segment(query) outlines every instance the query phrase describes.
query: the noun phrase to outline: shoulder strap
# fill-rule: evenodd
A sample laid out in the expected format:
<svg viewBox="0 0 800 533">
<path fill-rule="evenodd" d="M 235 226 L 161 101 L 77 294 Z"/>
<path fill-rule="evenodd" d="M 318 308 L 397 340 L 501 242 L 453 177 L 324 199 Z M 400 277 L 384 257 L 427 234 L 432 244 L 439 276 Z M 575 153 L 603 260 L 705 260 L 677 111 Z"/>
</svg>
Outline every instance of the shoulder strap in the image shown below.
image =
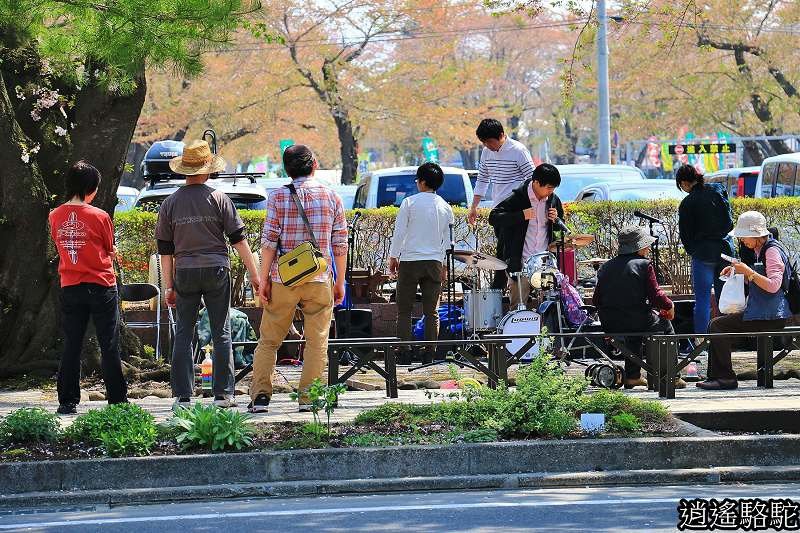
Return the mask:
<svg viewBox="0 0 800 533">
<path fill-rule="evenodd" d="M 293 183 L 287 184 L 287 186 L 291 193 L 294 202 L 304 223 L 306 227 L 309 232 L 311 241 L 314 246 L 318 251 L 320 248 L 303 207 L 300 201 L 295 187 Z"/>
</svg>

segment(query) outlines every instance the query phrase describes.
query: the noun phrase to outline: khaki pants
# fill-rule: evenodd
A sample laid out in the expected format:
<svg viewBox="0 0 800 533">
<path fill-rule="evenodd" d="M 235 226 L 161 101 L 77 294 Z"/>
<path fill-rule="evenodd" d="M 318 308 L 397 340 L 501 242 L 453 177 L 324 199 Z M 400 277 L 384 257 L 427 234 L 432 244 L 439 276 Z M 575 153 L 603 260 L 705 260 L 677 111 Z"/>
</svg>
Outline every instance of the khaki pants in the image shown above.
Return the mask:
<svg viewBox="0 0 800 533">
<path fill-rule="evenodd" d="M 509 310 L 511 311 L 515 310 L 520 302 L 520 293 L 521 293 L 522 303 L 524 303 L 528 309 L 532 309 L 530 302 L 528 301 L 532 288 L 529 277 L 527 275 L 519 278 L 511 277 L 509 279 L 509 293 L 510 305 Z M 521 287 L 521 292 L 518 284 L 517 279 Z"/>
<path fill-rule="evenodd" d="M 265 394 L 271 398 L 273 389 L 272 379 L 276 363 L 278 349 L 289 331 L 297 305 L 301 308 L 304 318 L 303 334 L 306 342 L 304 352 L 303 367 L 298 390 L 302 394 L 316 378 L 323 378 L 327 357 L 328 340 L 333 308 L 333 294 L 331 282 L 309 282 L 296 287 L 287 287 L 282 284 L 273 282 L 272 287 L 272 300 L 264 305 L 260 329 L 260 337 L 254 356 L 253 379 L 249 394 L 253 399 L 259 394 Z"/>
</svg>

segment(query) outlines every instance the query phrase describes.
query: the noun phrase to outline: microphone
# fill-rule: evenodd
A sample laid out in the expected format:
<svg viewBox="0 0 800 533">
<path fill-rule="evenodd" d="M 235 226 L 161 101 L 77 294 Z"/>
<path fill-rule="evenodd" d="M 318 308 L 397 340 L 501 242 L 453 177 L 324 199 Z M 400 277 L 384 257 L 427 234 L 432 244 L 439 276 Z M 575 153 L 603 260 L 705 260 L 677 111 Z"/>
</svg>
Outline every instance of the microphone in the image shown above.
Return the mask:
<svg viewBox="0 0 800 533">
<path fill-rule="evenodd" d="M 643 213 L 637 210 L 638 211 L 634 211 L 633 215 L 637 217 L 648 221 L 652 223 L 664 224 L 663 223 L 663 222 L 659 219 Z"/>
<path fill-rule="evenodd" d="M 349 225 L 350 228 L 353 229 L 355 225 L 362 215 L 362 213 L 359 209 L 359 211 L 356 211 Z"/>
<path fill-rule="evenodd" d="M 554 229 L 562 231 L 565 233 L 570 233 L 570 231 L 566 225 L 560 217 L 558 217 L 553 221 Z"/>
</svg>

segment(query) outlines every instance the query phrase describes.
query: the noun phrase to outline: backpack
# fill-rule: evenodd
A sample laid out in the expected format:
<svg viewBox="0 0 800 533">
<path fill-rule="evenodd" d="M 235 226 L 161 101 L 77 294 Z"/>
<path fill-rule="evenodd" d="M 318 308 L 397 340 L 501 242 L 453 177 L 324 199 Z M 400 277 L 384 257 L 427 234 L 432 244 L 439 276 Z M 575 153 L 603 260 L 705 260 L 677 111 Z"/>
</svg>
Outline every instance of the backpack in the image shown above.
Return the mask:
<svg viewBox="0 0 800 533">
<path fill-rule="evenodd" d="M 789 269 L 788 278 L 788 283 L 784 291 L 786 297 L 789 304 L 790 311 L 794 314 L 800 314 L 800 273 L 795 263 L 792 262 L 788 253 L 784 245 L 776 240 L 772 240 L 778 248 L 781 249 L 786 258 L 786 265 Z"/>
</svg>

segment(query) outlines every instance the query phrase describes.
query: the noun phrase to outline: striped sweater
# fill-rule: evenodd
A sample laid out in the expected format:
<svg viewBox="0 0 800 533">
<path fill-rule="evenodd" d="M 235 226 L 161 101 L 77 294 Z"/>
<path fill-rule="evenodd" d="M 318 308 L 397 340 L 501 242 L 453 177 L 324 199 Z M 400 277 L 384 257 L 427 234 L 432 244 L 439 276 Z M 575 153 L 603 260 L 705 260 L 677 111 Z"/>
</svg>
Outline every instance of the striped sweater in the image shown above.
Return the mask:
<svg viewBox="0 0 800 533">
<path fill-rule="evenodd" d="M 493 208 L 510 195 L 512 191 L 532 175 L 533 167 L 532 160 L 529 150 L 520 142 L 507 137 L 505 141 L 498 152 L 484 148 L 482 152 L 478 175 L 475 187 L 474 194 L 481 197 L 485 196 L 491 183 L 492 189 L 492 198 Z"/>
</svg>

